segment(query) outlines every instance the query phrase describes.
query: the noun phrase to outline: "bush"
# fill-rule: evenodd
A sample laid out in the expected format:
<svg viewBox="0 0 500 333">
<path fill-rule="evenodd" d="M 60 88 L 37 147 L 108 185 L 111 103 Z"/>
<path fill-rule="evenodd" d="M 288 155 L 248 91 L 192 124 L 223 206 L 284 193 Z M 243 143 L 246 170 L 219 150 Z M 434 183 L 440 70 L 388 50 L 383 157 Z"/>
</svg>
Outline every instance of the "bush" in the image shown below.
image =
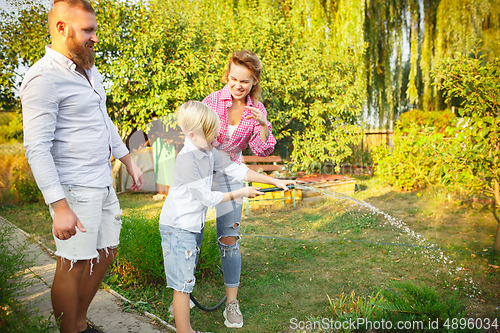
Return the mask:
<svg viewBox="0 0 500 333">
<path fill-rule="evenodd" d="M 451 296 L 443 297 L 437 293 L 434 287 L 426 287 L 423 283 L 419 286 L 414 285 L 410 282 L 402 282 L 394 281 L 391 288 L 387 290 L 382 290 L 367 297 L 355 296 L 354 291 L 349 295 L 342 294 L 338 299 L 329 299 L 329 309 L 336 320 L 343 322 L 356 322 L 365 323 L 360 329 L 368 330 L 374 322 L 391 322 L 392 326 L 386 325 L 381 329 L 376 330 L 380 332 L 401 332 L 396 328 L 397 322 L 412 323 L 411 332 L 482 332 L 465 327 L 452 329 L 452 321 L 465 321 L 466 314 L 465 309 L 458 299 L 456 290 Z M 429 322 L 438 322 L 438 327 L 429 327 Z M 415 323 L 422 323 L 424 327 L 417 327 Z M 445 323 L 450 323 L 449 327 L 445 327 Z M 345 332 L 352 332 L 346 328 Z"/>
<path fill-rule="evenodd" d="M 13 178 L 11 182 L 11 192 L 15 197 L 17 201 L 25 203 L 32 202 L 43 201 L 43 196 L 36 183 L 30 170 L 23 170 L 23 168 L 17 167 L 13 171 Z"/>
<path fill-rule="evenodd" d="M 22 295 L 27 286 L 34 282 L 33 280 L 23 279 L 23 275 L 18 273 L 23 271 L 28 263 L 26 258 L 26 244 L 15 248 L 9 246 L 9 241 L 13 238 L 14 228 L 9 224 L 2 222 L 0 225 L 0 322 L 0 332 L 55 332 L 56 328 L 54 324 L 47 319 L 34 315 L 30 315 L 26 304 L 19 304 L 16 299 L 16 296 Z M 29 308 L 33 307 L 32 303 Z"/>
<path fill-rule="evenodd" d="M 158 226 L 159 217 L 149 219 L 139 216 L 122 217 L 122 228 L 120 236 L 120 244 L 118 248 L 117 258 L 113 265 L 112 272 L 118 273 L 110 282 L 117 282 L 126 286 L 131 285 L 160 284 L 165 284 L 165 278 L 163 260 L 163 254 L 161 244 L 161 238 Z"/>
<path fill-rule="evenodd" d="M 381 290 L 381 294 L 384 299 L 384 301 L 377 305 L 378 316 L 394 323 L 399 321 L 406 322 L 422 322 L 424 327 L 422 329 L 412 328 L 412 332 L 481 332 L 481 330 L 467 329 L 454 329 L 444 326 L 447 322 L 451 325 L 451 320 L 459 320 L 466 317 L 466 312 L 464 307 L 458 299 L 456 290 L 452 295 L 445 297 L 441 297 L 437 292 L 434 287 L 429 288 L 422 283 L 420 286 L 414 285 L 410 282 L 402 282 L 394 281 L 390 290 Z M 438 327 L 437 329 L 427 327 L 429 322 L 436 322 L 437 319 Z M 396 332 L 396 330 L 391 331 Z"/>
<path fill-rule="evenodd" d="M 205 223 L 204 237 L 203 239 L 197 270 L 197 275 L 202 276 L 208 275 L 213 276 L 217 272 L 220 261 L 220 252 L 217 241 L 217 233 L 216 224 L 215 220 L 210 220 Z"/>
<path fill-rule="evenodd" d="M 444 159 L 449 149 L 449 144 L 458 132 L 455 122 L 448 112 L 427 112 L 411 111 L 402 115 L 395 128 L 393 139 L 393 148 L 383 145 L 373 148 L 372 155 L 375 165 L 375 174 L 380 176 L 388 184 L 398 189 L 405 190 L 411 190 L 424 188 L 430 185 L 440 183 Z"/>
<path fill-rule="evenodd" d="M 397 122 L 398 130 L 405 134 L 406 129 L 411 129 L 415 125 L 419 128 L 429 128 L 436 132 L 440 133 L 444 132 L 446 128 L 453 125 L 455 116 L 451 110 L 447 109 L 443 111 L 428 111 L 414 110 L 406 112 L 401 114 Z"/>
<path fill-rule="evenodd" d="M 394 147 L 392 150 L 386 145 L 381 145 L 373 148 L 372 155 L 375 165 L 375 174 L 380 176 L 385 182 L 395 188 L 402 190 L 412 190 L 426 187 L 439 181 L 439 164 L 434 157 L 436 145 L 440 144 L 439 140 L 443 140 L 442 134 L 426 135 L 420 132 L 414 126 L 412 130 L 407 132 L 405 136 L 400 133 L 394 132 Z"/>
<path fill-rule="evenodd" d="M 9 112 L 0 112 L 0 144 L 7 143 L 21 142 L 23 135 L 22 118 L 21 113 Z"/>
<path fill-rule="evenodd" d="M 112 267 L 112 272 L 117 274 L 110 278 L 110 283 L 119 283 L 125 286 L 134 285 L 139 286 L 149 284 L 165 284 L 165 277 L 161 241 L 161 237 L 158 226 L 159 216 L 149 219 L 138 216 L 122 218 L 122 228 L 121 232 L 117 258 Z M 218 263 L 220 260 L 220 253 L 216 240 L 216 227 L 214 221 L 206 221 L 204 236 L 196 274 L 200 276 L 208 274 L 211 275 L 216 272 Z"/>
</svg>

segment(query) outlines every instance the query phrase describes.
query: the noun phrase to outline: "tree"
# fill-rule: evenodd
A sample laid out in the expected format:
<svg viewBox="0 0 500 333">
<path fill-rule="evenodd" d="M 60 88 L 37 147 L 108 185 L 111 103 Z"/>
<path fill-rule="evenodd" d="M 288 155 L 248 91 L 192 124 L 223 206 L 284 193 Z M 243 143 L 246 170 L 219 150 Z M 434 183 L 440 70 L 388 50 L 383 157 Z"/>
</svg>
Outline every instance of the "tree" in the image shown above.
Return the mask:
<svg viewBox="0 0 500 333">
<path fill-rule="evenodd" d="M 46 26 L 46 9 L 41 5 L 28 0 L 26 1 L 18 1 L 15 7 L 8 7 L 0 10 L 0 15 L 2 19 L 0 22 L 0 50 L 3 59 L 0 63 L 0 110 L 4 110 L 9 111 L 19 109 L 20 104 L 15 92 L 18 90 L 21 79 L 21 68 L 30 66 L 43 56 L 44 46 L 49 43 L 49 35 Z"/>
<path fill-rule="evenodd" d="M 481 191 L 493 197 L 497 207 L 500 207 L 500 171 L 499 167 L 500 141 L 500 59 L 495 58 L 488 62 L 484 62 L 484 56 L 479 56 L 479 49 L 475 50 L 473 58 L 463 54 L 457 54 L 454 59 L 444 60 L 432 73 L 439 83 L 438 88 L 443 90 L 446 101 L 451 102 L 453 98 L 460 100 L 462 108 L 458 111 L 463 118 L 463 128 L 450 146 L 450 150 L 443 156 L 445 162 L 443 166 L 443 179 L 447 184 L 456 183 L 473 194 Z M 494 246 L 495 251 L 500 251 L 500 221 L 497 217 L 499 225 Z M 495 214 L 495 206 L 492 210 Z"/>
<path fill-rule="evenodd" d="M 357 142 L 361 129 L 355 125 L 364 100 L 363 33 L 363 8 L 349 1 L 339 1 L 334 10 L 321 1 L 290 0 L 282 1 L 270 0 L 256 1 L 201 0 L 197 1 L 151 0 L 147 2 L 109 0 L 94 0 L 93 4 L 97 15 L 99 41 L 96 46 L 96 65 L 105 77 L 108 110 L 124 139 L 135 129 L 145 129 L 151 121 L 174 112 L 178 106 L 188 99 L 201 100 L 211 92 L 223 88 L 221 78 L 229 56 L 235 50 L 250 49 L 260 56 L 264 65 L 262 79 L 263 97 L 282 155 L 290 154 L 296 168 L 307 168 L 314 164 L 333 161 L 337 164 L 352 153 L 347 144 Z M 32 5 L 34 13 L 23 11 L 18 19 L 23 25 L 6 25 L 5 34 L 16 36 L 17 42 L 10 57 L 22 59 L 26 65 L 32 65 L 44 52 L 43 45 L 47 44 L 45 22 L 46 8 Z"/>
</svg>

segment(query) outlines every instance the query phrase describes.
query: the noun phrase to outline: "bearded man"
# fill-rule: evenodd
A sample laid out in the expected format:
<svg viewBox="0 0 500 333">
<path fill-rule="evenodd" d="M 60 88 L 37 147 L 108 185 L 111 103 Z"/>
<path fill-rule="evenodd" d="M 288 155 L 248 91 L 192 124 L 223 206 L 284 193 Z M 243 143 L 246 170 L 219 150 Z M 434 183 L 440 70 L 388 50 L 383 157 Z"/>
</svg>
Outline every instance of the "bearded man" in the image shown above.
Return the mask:
<svg viewBox="0 0 500 333">
<path fill-rule="evenodd" d="M 23 115 L 24 141 L 27 157 L 37 183 L 50 210 L 53 220 L 53 234 L 56 245 L 57 266 L 51 292 L 53 310 L 61 332 L 98 332 L 86 319 L 88 308 L 98 289 L 106 271 L 113 261 L 116 254 L 121 226 L 121 212 L 117 197 L 112 186 L 111 155 L 124 163 L 133 180 L 132 190 L 138 190 L 145 184 L 143 175 L 130 156 L 106 110 L 106 99 L 102 77 L 94 65 L 94 46 L 98 41 L 96 34 L 97 24 L 94 10 L 87 0 L 56 0 L 49 13 L 48 22 L 52 44 L 47 46 L 45 56 L 31 67 L 25 75 L 20 91 Z"/>
</svg>

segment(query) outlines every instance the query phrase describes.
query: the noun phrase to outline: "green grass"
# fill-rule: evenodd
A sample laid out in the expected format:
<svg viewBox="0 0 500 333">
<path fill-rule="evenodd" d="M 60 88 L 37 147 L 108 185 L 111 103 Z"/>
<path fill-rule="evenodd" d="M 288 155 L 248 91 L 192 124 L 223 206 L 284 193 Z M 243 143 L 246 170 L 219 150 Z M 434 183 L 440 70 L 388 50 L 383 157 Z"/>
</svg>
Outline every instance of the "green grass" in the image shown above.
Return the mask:
<svg viewBox="0 0 500 333">
<path fill-rule="evenodd" d="M 252 206 L 250 217 L 243 216 L 241 227 L 242 274 L 239 298 L 246 325 L 238 332 L 289 332 L 292 318 L 299 319 L 333 317 L 329 298 L 337 300 L 353 291 L 363 298 L 381 290 L 389 290 L 395 281 L 430 286 L 444 299 L 457 292 L 457 300 L 463 304 L 468 315 L 472 317 L 498 317 L 498 301 L 500 286 L 500 272 L 487 265 L 500 265 L 499 256 L 492 253 L 492 246 L 497 225 L 490 211 L 474 205 L 463 205 L 439 187 L 415 192 L 394 192 L 380 184 L 377 178 L 359 178 L 358 182 L 364 190 L 353 195 L 394 216 L 395 222 L 404 221 L 403 227 L 389 223 L 385 217 L 351 204 L 326 200 L 310 206 L 300 202 L 295 210 L 290 204 L 283 208 L 270 205 Z M 51 239 L 50 220 L 46 207 L 40 203 L 22 206 L 0 205 L 0 214 L 41 239 Z M 134 302 L 148 302 L 152 312 L 164 319 L 168 319 L 167 309 L 172 299 L 172 292 L 161 285 L 120 286 L 116 284 L 112 287 Z M 125 194 L 119 196 L 125 218 L 139 216 L 154 220 L 162 207 L 163 201 L 152 201 L 152 196 L 144 194 Z M 198 278 L 193 294 L 205 305 L 215 304 L 223 295 L 222 277 L 218 274 Z M 193 328 L 218 332 L 231 332 L 223 324 L 222 309 L 208 313 L 193 308 L 192 313 Z M 429 249 L 430 245 L 444 250 Z M 106 281 L 112 281 L 112 274 Z"/>
<path fill-rule="evenodd" d="M 14 229 L 9 223 L 2 223 L 0 226 L 0 324 L 0 332 L 38 332 L 47 333 L 56 331 L 55 323 L 46 318 L 38 315 L 37 304 L 33 302 L 28 302 L 21 304 L 17 301 L 17 297 L 25 295 L 25 290 L 35 282 L 32 278 L 26 277 L 23 273 L 26 267 L 31 267 L 25 251 L 27 248 L 27 243 L 23 243 L 21 246 L 13 247 L 8 244 L 14 236 Z"/>
</svg>

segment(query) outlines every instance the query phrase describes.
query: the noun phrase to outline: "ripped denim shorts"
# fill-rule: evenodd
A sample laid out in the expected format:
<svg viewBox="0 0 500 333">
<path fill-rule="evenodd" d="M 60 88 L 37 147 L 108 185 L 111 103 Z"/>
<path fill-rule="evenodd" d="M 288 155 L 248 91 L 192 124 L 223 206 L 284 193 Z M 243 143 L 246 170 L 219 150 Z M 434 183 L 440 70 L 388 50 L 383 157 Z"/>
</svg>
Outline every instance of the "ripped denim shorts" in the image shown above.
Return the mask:
<svg viewBox="0 0 500 333">
<path fill-rule="evenodd" d="M 106 250 L 116 248 L 119 243 L 119 238 L 122 225 L 121 217 L 122 213 L 115 191 L 112 187 L 95 188 L 72 185 L 62 185 L 68 205 L 74 212 L 86 230 L 86 232 L 81 232 L 77 227 L 75 235 L 70 238 L 65 240 L 61 240 L 54 235 L 54 239 L 57 250 L 55 255 L 73 261 L 94 259 L 99 257 L 98 250 Z M 49 207 L 52 217 L 54 217 L 54 212 L 51 205 Z"/>
<path fill-rule="evenodd" d="M 195 271 L 203 236 L 203 228 L 200 233 L 195 233 L 181 229 L 166 225 L 160 224 L 159 227 L 162 240 L 162 245 L 165 271 L 167 283 L 167 288 L 171 288 L 177 291 L 187 293 L 191 293 L 195 284 Z"/>
</svg>

